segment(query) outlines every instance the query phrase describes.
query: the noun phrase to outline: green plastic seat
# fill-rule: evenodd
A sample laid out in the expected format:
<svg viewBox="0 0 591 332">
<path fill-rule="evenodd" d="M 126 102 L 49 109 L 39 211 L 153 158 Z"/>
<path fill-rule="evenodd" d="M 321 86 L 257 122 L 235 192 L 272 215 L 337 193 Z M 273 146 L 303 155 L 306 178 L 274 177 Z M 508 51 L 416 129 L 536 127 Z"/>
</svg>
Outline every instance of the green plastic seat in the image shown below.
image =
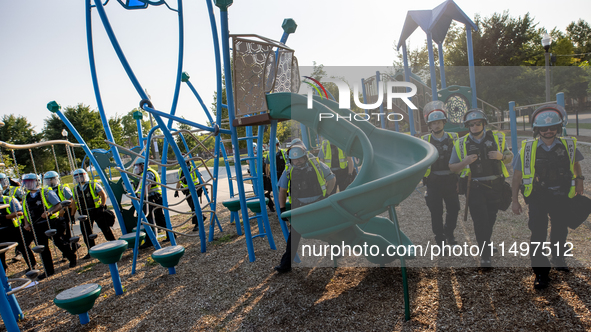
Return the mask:
<svg viewBox="0 0 591 332">
<path fill-rule="evenodd" d="M 185 252 L 185 247 L 178 245 L 172 246 L 160 249 L 155 251 L 151 256 L 155 261 L 164 267 L 169 268 L 175 267 L 179 262 Z"/>
<path fill-rule="evenodd" d="M 285 205 L 286 211 L 290 211 L 291 209 L 291 203 L 288 201 L 286 201 Z"/>
<path fill-rule="evenodd" d="M 239 211 L 241 208 L 240 203 L 240 199 L 238 198 L 233 199 L 227 200 L 222 202 L 222 204 L 232 212 Z"/>
<path fill-rule="evenodd" d="M 89 251 L 90 256 L 97 259 L 104 264 L 110 264 L 118 262 L 121 259 L 124 252 L 128 247 L 128 242 L 124 240 L 116 240 L 103 243 L 92 247 Z"/>
<path fill-rule="evenodd" d="M 259 199 L 255 199 L 253 200 L 247 201 L 247 206 L 252 212 L 257 213 L 261 213 L 260 201 Z M 265 207 L 268 203 L 269 199 L 265 197 Z"/>
<path fill-rule="evenodd" d="M 60 308 L 66 310 L 71 314 L 78 315 L 84 314 L 93 308 L 95 301 L 100 295 L 102 288 L 100 285 L 93 283 L 74 287 L 67 290 L 63 291 L 56 296 L 53 303 Z"/>
<path fill-rule="evenodd" d="M 121 236 L 119 239 L 119 240 L 123 240 L 127 242 L 128 244 L 128 248 L 133 248 L 135 244 L 136 234 L 135 230 L 134 232 L 129 233 Z M 140 232 L 139 238 L 140 240 L 140 244 L 143 242 L 146 236 L 146 233 L 144 232 Z"/>
</svg>

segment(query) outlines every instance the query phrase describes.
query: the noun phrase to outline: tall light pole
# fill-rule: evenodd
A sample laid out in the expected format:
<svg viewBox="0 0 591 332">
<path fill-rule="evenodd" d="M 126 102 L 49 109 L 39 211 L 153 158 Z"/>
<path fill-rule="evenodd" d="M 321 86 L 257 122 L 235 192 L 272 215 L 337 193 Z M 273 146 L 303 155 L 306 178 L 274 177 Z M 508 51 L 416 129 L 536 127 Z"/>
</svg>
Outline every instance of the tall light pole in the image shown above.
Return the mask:
<svg viewBox="0 0 591 332">
<path fill-rule="evenodd" d="M 546 102 L 550 102 L 550 70 L 549 65 L 551 53 L 548 52 L 551 44 L 552 40 L 551 36 L 547 33 L 544 33 L 542 40 L 542 46 L 544 47 L 545 51 L 545 65 L 546 73 L 545 71 L 546 98 Z"/>
</svg>

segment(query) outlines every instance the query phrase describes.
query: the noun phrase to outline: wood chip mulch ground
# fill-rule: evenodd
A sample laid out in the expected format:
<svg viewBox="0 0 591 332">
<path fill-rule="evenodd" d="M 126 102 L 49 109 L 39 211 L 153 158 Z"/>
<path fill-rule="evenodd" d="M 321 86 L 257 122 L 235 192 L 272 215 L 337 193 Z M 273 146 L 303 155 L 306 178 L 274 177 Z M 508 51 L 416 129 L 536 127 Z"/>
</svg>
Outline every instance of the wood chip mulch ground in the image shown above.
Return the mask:
<svg viewBox="0 0 591 332">
<path fill-rule="evenodd" d="M 18 326 L 25 331 L 350 331 L 591 331 L 591 275 L 589 250 L 591 237 L 591 225 L 589 219 L 575 231 L 570 231 L 568 239 L 574 243 L 574 257 L 566 261 L 573 267 L 570 273 L 551 272 L 552 283 L 548 289 L 539 292 L 532 288 L 534 278 L 525 256 L 525 266 L 519 265 L 522 260 L 487 271 L 480 270 L 476 259 L 467 267 L 448 267 L 443 256 L 429 265 L 419 260 L 408 262 L 411 320 L 405 321 L 401 270 L 398 261 L 386 267 L 305 267 L 295 264 L 292 272 L 278 276 L 273 269 L 286 247 L 276 215 L 269 213 L 277 250 L 271 250 L 266 238 L 254 238 L 256 261 L 249 262 L 244 236 L 237 236 L 235 226 L 229 224 L 229 212 L 220 205 L 217 210 L 224 232 L 215 231 L 215 241 L 207 243 L 207 252 L 201 254 L 199 237 L 179 237 L 177 241 L 188 249 L 173 275 L 150 259 L 153 249 L 140 250 L 136 274 L 131 275 L 132 250 L 128 250 L 118 264 L 124 291 L 123 295 L 115 296 L 108 267 L 93 259 L 79 262 L 76 268 L 67 268 L 67 263 L 56 263 L 56 275 L 18 294 L 17 298 L 26 317 Z M 397 208 L 401 228 L 416 245 L 433 239 L 429 215 L 423 196 L 424 188 L 419 188 Z M 56 307 L 52 301 L 60 291 L 86 283 L 99 283 L 104 289 L 90 313 L 90 324 L 80 325 L 78 318 Z M 499 213 L 492 240 L 517 242 L 528 241 L 527 214 L 513 215 L 510 210 Z M 471 219 L 464 223 L 460 214 L 456 235 L 458 242 L 475 242 Z M 8 276 L 24 276 L 25 262 L 9 263 Z M 581 148 L 586 159 L 582 162 L 584 174 L 591 175 L 591 150 L 587 147 Z M 591 176 L 585 181 L 587 195 L 591 197 Z M 184 232 L 191 232 L 192 224 L 179 227 Z M 84 246 L 78 251 L 78 257 L 83 257 L 87 252 Z M 251 222 L 254 235 L 259 231 L 255 220 Z M 172 224 L 179 224 L 183 218 L 175 215 Z M 13 255 L 11 251 L 7 256 L 9 262 Z M 494 265 L 503 265 L 500 258 Z M 97 244 L 105 239 L 100 235 Z"/>
</svg>

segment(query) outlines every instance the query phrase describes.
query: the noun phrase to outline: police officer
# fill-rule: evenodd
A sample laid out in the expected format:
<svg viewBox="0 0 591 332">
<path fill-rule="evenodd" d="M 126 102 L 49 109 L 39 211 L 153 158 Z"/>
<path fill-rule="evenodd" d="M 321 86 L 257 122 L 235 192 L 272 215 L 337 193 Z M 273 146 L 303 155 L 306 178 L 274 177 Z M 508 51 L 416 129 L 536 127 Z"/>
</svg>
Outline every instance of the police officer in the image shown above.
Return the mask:
<svg viewBox="0 0 591 332">
<path fill-rule="evenodd" d="M 505 164 L 512 162 L 513 154 L 506 148 L 505 133 L 486 130 L 487 118 L 481 109 L 471 109 L 463 117 L 464 126 L 469 127 L 469 134 L 457 140 L 454 146 L 454 151 L 451 155 L 449 163 L 450 170 L 455 173 L 460 172 L 460 177 L 465 180 L 472 179 L 465 184 L 470 187 L 469 198 L 467 196 L 468 206 L 473 222 L 476 239 L 481 249 L 480 265 L 484 268 L 492 267 L 491 258 L 491 250 L 490 243 L 493 229 L 502 195 L 504 179 L 509 176 Z"/>
<path fill-rule="evenodd" d="M 2 195 L 2 204 L 7 204 L 8 206 L 6 209 L 0 210 L 0 242 L 17 242 L 18 244 L 17 249 L 21 252 L 25 252 L 25 247 L 29 257 L 26 261 L 30 269 L 34 269 L 36 262 L 33 253 L 29 247 L 25 245 L 24 236 L 20 234 L 21 216 L 23 215 L 22 210 L 22 206 L 16 198 Z M 5 253 L 0 254 L 0 259 L 5 270 L 7 270 L 8 267 L 5 260 Z M 3 191 L 1 186 L 0 184 L 0 191 Z"/>
<path fill-rule="evenodd" d="M 106 194 L 101 185 L 94 181 L 90 181 L 87 172 L 83 169 L 76 169 L 73 173 L 73 177 L 75 185 L 73 195 L 76 199 L 76 203 L 71 213 L 72 220 L 77 210 L 82 215 L 86 215 L 87 219 L 81 222 L 80 227 L 84 241 L 88 249 L 92 248 L 95 244 L 94 239 L 89 239 L 89 235 L 93 234 L 93 225 L 95 221 L 98 225 L 107 241 L 113 241 L 115 238 L 110 227 L 103 217 L 103 210 L 106 209 Z M 88 254 L 81 259 L 89 259 L 90 255 Z"/>
<path fill-rule="evenodd" d="M 57 248 L 61 251 L 70 262 L 70 267 L 76 267 L 76 256 L 71 247 L 60 240 L 61 232 L 64 231 L 58 221 L 59 213 L 62 207 L 58 196 L 51 190 L 44 188 L 39 188 L 39 181 L 37 176 L 33 173 L 24 175 L 23 186 L 28 192 L 23 198 L 24 206 L 24 214 L 26 222 L 25 230 L 33 230 L 38 245 L 42 245 L 46 248 L 41 254 L 45 271 L 38 279 L 43 279 L 55 273 L 50 249 L 48 246 L 48 238 L 45 233 L 48 229 L 53 229 L 57 230 L 57 234 L 52 239 Z M 30 244 L 30 237 L 27 241 L 26 246 Z"/>
<path fill-rule="evenodd" d="M 347 157 L 342 150 L 335 145 L 330 143 L 328 140 L 323 140 L 320 151 L 317 158 L 322 162 L 330 166 L 331 170 L 335 175 L 336 179 L 336 184 L 331 194 L 336 192 L 337 185 L 340 191 L 344 191 L 351 182 L 354 169 L 354 165 L 351 157 Z"/>
<path fill-rule="evenodd" d="M 176 188 L 181 189 L 186 198 L 186 200 L 191 209 L 192 212 L 195 213 L 195 208 L 191 194 L 191 193 L 188 187 L 187 180 L 188 177 L 184 175 L 181 167 L 178 172 L 179 180 L 177 184 Z M 186 160 L 186 165 L 189 170 L 190 176 L 195 186 L 198 186 L 200 183 L 200 178 L 201 174 L 197 168 L 193 168 L 190 161 Z M 193 215 L 192 220 L 194 227 L 192 231 L 196 233 L 199 229 L 198 220 L 196 216 L 197 215 Z M 203 191 L 203 186 L 196 189 L 198 197 L 201 202 Z M 174 193 L 174 197 L 179 197 L 178 190 Z M 207 216 L 203 215 L 204 222 Z"/>
<path fill-rule="evenodd" d="M 270 162 L 269 156 L 267 151 L 264 157 L 264 161 L 265 191 L 265 197 L 269 198 L 268 207 L 271 212 L 275 212 L 274 204 L 271 197 L 272 187 L 271 177 Z M 287 154 L 285 150 L 281 149 L 280 145 L 280 141 L 276 137 L 276 148 L 275 163 L 277 172 L 276 173 L 277 177 L 276 178 L 278 182 L 284 170 L 286 170 L 288 166 L 288 161 Z"/>
<path fill-rule="evenodd" d="M 329 196 L 336 183 L 336 179 L 328 166 L 315 158 L 311 158 L 307 153 L 306 148 L 301 144 L 291 146 L 288 153 L 291 163 L 278 182 L 279 192 L 279 200 L 281 213 L 286 211 L 286 203 L 288 194 L 292 209 L 300 207 L 317 202 Z M 295 229 L 291 228 L 287 244 L 286 251 L 281 259 L 280 265 L 276 266 L 275 269 L 278 273 L 283 273 L 291 271 L 291 264 L 296 254 L 297 250 L 292 250 L 292 242 L 296 248 L 299 243 L 301 236 Z"/>
<path fill-rule="evenodd" d="M 72 200 L 73 198 L 72 192 L 67 184 L 61 184 L 59 174 L 54 171 L 49 171 L 44 174 L 44 183 L 46 187 L 54 191 L 58 196 L 63 203 L 66 200 Z M 65 229 L 63 241 L 69 243 L 69 239 L 72 237 L 70 227 L 71 221 L 71 217 L 70 213 L 65 211 L 61 209 L 59 217 L 60 224 L 62 224 Z M 75 243 L 70 244 L 73 251 L 77 251 L 77 244 Z M 65 209 L 72 207 L 72 202 L 67 206 L 61 206 Z"/>
<path fill-rule="evenodd" d="M 439 154 L 439 158 L 426 172 L 423 182 L 427 188 L 425 199 L 431 214 L 432 229 L 435 236 L 436 243 L 441 244 L 445 242 L 450 245 L 457 244 L 454 235 L 454 231 L 456 227 L 458 214 L 460 209 L 457 187 L 458 181 L 458 176 L 449 170 L 449 161 L 454 147 L 454 143 L 458 138 L 457 133 L 448 133 L 444 131 L 444 126 L 447 121 L 444 102 L 439 101 L 433 101 L 426 104 L 424 108 L 425 120 L 432 133 L 421 137 L 435 146 Z M 445 222 L 443 220 L 443 201 L 447 211 Z"/>
<path fill-rule="evenodd" d="M 522 208 L 518 199 L 518 191 L 521 186 L 525 200 L 529 207 L 529 219 L 528 226 L 531 232 L 530 247 L 529 249 L 532 267 L 535 274 L 534 289 L 547 289 L 550 280 L 549 275 L 551 264 L 559 271 L 568 272 L 569 270 L 564 259 L 564 253 L 568 248 L 565 244 L 568 233 L 567 224 L 570 198 L 584 193 L 582 169 L 579 162 L 584 158 L 576 146 L 577 142 L 576 138 L 568 138 L 558 137 L 567 121 L 566 112 L 562 106 L 553 104 L 543 106 L 535 110 L 532 116 L 532 126 L 534 133 L 534 140 L 524 140 L 518 157 L 514 163 L 512 210 L 515 214 L 521 214 Z M 547 239 L 548 216 L 551 220 L 550 245 L 543 245 Z M 534 255 L 535 242 L 540 243 Z M 551 251 L 552 255 L 551 263 L 547 258 Z"/>
<path fill-rule="evenodd" d="M 161 183 L 159 175 L 155 171 L 150 168 L 145 166 L 145 162 L 144 158 L 138 158 L 134 165 L 134 173 L 141 176 L 145 170 L 148 172 L 146 176 L 147 178 L 148 187 L 146 191 L 148 196 L 148 202 L 162 205 L 162 189 L 160 185 L 151 183 L 148 180 Z M 157 226 L 166 227 L 166 222 L 162 208 L 158 208 L 150 204 L 149 207 L 149 212 L 147 216 L 148 222 L 154 224 L 154 220 Z M 147 236 L 145 242 L 140 248 L 147 248 L 152 245 L 151 241 Z M 140 183 L 136 193 L 139 198 L 142 188 Z M 162 242 L 166 242 L 170 241 L 167 231 L 166 233 L 166 239 Z"/>
<path fill-rule="evenodd" d="M 7 196 L 11 198 L 15 198 L 19 203 L 22 202 L 23 192 L 20 187 L 20 183 L 9 178 L 4 173 L 0 173 L 0 184 L 4 190 L 2 191 L 2 195 Z M 14 261 L 21 261 L 23 256 L 19 246 L 15 250 L 15 255 L 13 258 Z M 21 230 L 24 226 L 23 225 L 24 216 L 21 215 L 19 218 L 19 222 Z"/>
</svg>

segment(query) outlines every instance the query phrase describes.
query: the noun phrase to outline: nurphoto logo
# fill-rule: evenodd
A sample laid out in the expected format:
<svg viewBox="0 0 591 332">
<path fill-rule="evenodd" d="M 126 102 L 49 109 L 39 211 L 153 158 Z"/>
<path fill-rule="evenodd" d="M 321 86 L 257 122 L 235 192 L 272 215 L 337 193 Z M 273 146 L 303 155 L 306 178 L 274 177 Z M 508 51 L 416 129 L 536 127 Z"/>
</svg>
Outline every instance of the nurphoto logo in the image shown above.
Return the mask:
<svg viewBox="0 0 591 332">
<path fill-rule="evenodd" d="M 393 99 L 401 99 L 410 109 L 414 110 L 418 109 L 412 102 L 410 98 L 416 94 L 417 88 L 414 83 L 406 82 L 395 82 L 389 81 L 384 88 L 384 82 L 378 82 L 378 97 L 375 103 L 369 104 L 365 104 L 359 100 L 359 84 L 353 83 L 353 100 L 356 106 L 362 109 L 371 110 L 379 108 L 383 104 L 384 95 L 386 98 L 386 109 L 392 110 Z M 350 98 L 350 89 L 348 84 L 340 80 L 332 78 L 325 78 L 323 82 L 333 83 L 337 86 L 339 93 L 339 109 L 351 109 Z M 371 115 L 377 116 L 379 122 L 384 114 L 380 113 L 366 114 L 354 114 L 348 117 L 343 117 L 337 114 L 335 118 L 344 118 L 350 121 L 369 121 Z M 311 87 L 307 86 L 307 109 L 313 109 L 313 97 L 314 91 Z M 405 117 L 400 113 L 390 113 L 385 117 L 390 121 L 401 121 Z M 319 120 L 332 118 L 336 115 L 332 113 L 319 113 Z M 410 91 L 404 92 L 396 92 L 394 88 L 403 87 L 410 88 Z M 313 80 L 322 90 L 325 90 L 320 81 Z"/>
</svg>

